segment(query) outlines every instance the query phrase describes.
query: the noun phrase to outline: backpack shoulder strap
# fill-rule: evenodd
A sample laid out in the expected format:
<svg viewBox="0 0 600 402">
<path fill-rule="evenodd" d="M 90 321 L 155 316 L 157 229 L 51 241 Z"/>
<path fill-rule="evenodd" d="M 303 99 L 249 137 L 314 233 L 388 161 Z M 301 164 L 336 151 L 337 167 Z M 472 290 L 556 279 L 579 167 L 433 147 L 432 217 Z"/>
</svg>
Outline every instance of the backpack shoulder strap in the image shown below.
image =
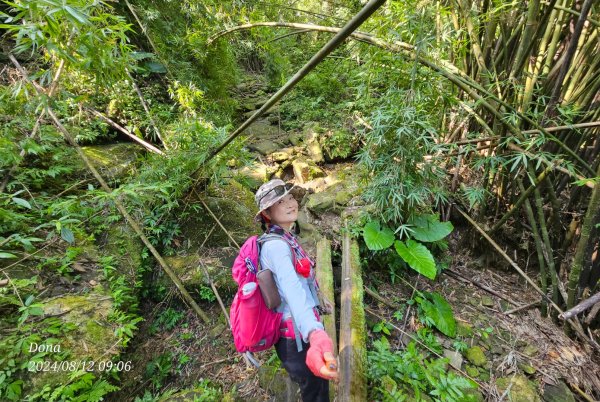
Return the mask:
<svg viewBox="0 0 600 402">
<path fill-rule="evenodd" d="M 260 253 L 262 245 L 267 242 L 273 240 L 278 240 L 276 239 L 283 240 L 289 246 L 292 256 L 292 262 L 295 269 L 297 259 L 296 254 L 292 246 L 283 236 L 273 233 L 268 233 L 262 235 L 257 238 L 257 244 L 259 256 L 259 271 L 261 270 L 260 263 Z"/>
</svg>

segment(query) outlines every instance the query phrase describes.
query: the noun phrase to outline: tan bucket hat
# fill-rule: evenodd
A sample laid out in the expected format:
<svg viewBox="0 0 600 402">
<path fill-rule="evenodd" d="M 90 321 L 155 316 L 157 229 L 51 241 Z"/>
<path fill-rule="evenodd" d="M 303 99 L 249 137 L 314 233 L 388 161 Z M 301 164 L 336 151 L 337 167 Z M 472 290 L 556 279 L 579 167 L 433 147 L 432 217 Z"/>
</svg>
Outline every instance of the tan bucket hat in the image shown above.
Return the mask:
<svg viewBox="0 0 600 402">
<path fill-rule="evenodd" d="M 255 195 L 255 201 L 259 210 L 255 216 L 255 221 L 260 221 L 260 216 L 261 212 L 267 209 L 289 193 L 294 189 L 294 183 L 286 183 L 280 179 L 273 179 L 260 186 Z"/>
</svg>

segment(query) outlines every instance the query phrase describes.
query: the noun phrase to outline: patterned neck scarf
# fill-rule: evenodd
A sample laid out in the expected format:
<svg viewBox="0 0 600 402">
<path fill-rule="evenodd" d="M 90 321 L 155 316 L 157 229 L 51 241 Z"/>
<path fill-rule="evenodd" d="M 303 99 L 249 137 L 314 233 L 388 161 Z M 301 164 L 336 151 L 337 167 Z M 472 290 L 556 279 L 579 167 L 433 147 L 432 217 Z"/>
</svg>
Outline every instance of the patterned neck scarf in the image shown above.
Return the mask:
<svg viewBox="0 0 600 402">
<path fill-rule="evenodd" d="M 269 226 L 268 233 L 271 234 L 276 234 L 283 237 L 288 243 L 294 251 L 295 255 L 296 264 L 296 268 L 297 272 L 308 279 L 309 274 L 314 280 L 314 271 L 315 261 L 310 258 L 303 249 L 300 245 L 296 237 L 290 232 L 285 230 L 277 225 L 273 224 Z M 301 271 L 298 266 L 304 259 L 307 263 L 303 264 L 305 269 L 310 271 L 305 273 L 299 271 Z"/>
</svg>

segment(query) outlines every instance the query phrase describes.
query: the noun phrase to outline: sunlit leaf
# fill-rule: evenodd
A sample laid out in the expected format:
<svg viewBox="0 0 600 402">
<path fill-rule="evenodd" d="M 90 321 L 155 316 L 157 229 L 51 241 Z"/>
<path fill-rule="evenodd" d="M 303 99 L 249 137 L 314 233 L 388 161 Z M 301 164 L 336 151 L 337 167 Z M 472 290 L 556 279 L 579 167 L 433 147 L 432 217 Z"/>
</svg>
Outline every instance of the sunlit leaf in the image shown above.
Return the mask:
<svg viewBox="0 0 600 402">
<path fill-rule="evenodd" d="M 451 222 L 440 222 L 438 216 L 429 214 L 430 215 L 424 215 L 418 216 L 411 222 L 415 225 L 412 229 L 413 233 L 410 235 L 421 242 L 434 242 L 442 239 L 452 232 L 453 226 Z"/>
<path fill-rule="evenodd" d="M 31 205 L 30 204 L 27 200 L 21 198 L 15 197 L 13 197 L 12 200 L 14 203 L 18 205 L 28 209 L 32 209 Z"/>
<path fill-rule="evenodd" d="M 447 336 L 452 337 L 456 337 L 456 323 L 451 306 L 440 294 L 434 292 L 427 294 L 428 300 L 423 300 L 420 304 L 425 313 L 432 321 L 435 327 L 441 332 Z"/>
<path fill-rule="evenodd" d="M 396 251 L 400 256 L 411 268 L 430 279 L 435 279 L 437 272 L 434 259 L 431 253 L 425 246 L 418 242 L 413 240 L 407 240 L 406 242 L 398 241 L 394 243 Z"/>
<path fill-rule="evenodd" d="M 5 252 L 0 252 L 0 259 L 4 259 L 17 258 L 17 256 L 13 254 Z"/>
<path fill-rule="evenodd" d="M 386 249 L 392 245 L 394 241 L 394 233 L 391 229 L 385 226 L 381 229 L 379 221 L 371 221 L 364 226 L 363 231 L 363 237 L 368 248 L 373 251 Z"/>
</svg>

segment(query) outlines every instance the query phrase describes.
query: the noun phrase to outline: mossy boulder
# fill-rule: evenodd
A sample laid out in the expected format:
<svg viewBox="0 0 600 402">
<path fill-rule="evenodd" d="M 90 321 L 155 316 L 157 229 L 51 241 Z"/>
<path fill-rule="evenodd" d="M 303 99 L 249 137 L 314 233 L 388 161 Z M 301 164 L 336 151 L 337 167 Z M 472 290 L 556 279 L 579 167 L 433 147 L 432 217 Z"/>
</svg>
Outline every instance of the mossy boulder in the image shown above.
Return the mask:
<svg viewBox="0 0 600 402">
<path fill-rule="evenodd" d="M 573 394 L 568 387 L 564 382 L 560 381 L 557 385 L 547 384 L 544 386 L 543 399 L 546 402 L 575 402 L 576 400 Z"/>
<path fill-rule="evenodd" d="M 257 190 L 259 186 L 269 180 L 272 173 L 272 171 L 269 166 L 259 162 L 255 162 L 251 164 L 243 167 L 236 171 L 235 172 L 236 181 L 242 184 L 246 187 L 253 192 Z"/>
<path fill-rule="evenodd" d="M 280 135 L 280 131 L 278 127 L 270 124 L 267 120 L 259 120 L 249 125 L 244 134 L 255 139 L 271 139 L 276 137 Z"/>
<path fill-rule="evenodd" d="M 522 375 L 515 375 L 515 376 L 499 378 L 496 381 L 496 385 L 499 395 L 503 395 L 508 390 L 506 401 L 515 402 L 540 402 L 541 400 L 535 384 Z"/>
<path fill-rule="evenodd" d="M 274 402 L 281 402 L 296 401 L 299 388 L 297 384 L 292 381 L 284 370 L 285 369 L 264 365 L 259 368 L 258 375 L 258 382 L 260 387 L 270 392 L 275 396 L 269 401 Z"/>
<path fill-rule="evenodd" d="M 308 199 L 306 203 L 306 208 L 315 213 L 320 214 L 328 210 L 333 208 L 335 201 L 335 193 L 327 191 L 324 191 L 319 193 L 315 193 L 308 196 Z"/>
<path fill-rule="evenodd" d="M 292 162 L 293 171 L 296 179 L 301 184 L 314 179 L 326 176 L 325 172 L 317 166 L 315 162 L 309 159 L 302 158 L 298 158 Z"/>
<path fill-rule="evenodd" d="M 255 151 L 259 153 L 264 156 L 271 154 L 275 152 L 283 146 L 283 144 L 279 142 L 275 141 L 271 139 L 263 139 L 252 143 L 247 146 L 249 150 Z"/>
<path fill-rule="evenodd" d="M 210 257 L 205 256 L 201 257 L 198 253 L 180 256 L 172 256 L 164 257 L 165 261 L 182 282 L 187 289 L 193 293 L 198 290 L 201 286 L 210 286 L 210 283 L 200 263 L 202 258 L 202 264 L 206 269 L 211 280 L 218 290 L 222 291 L 226 294 L 233 294 L 237 287 L 231 276 L 231 262 L 237 254 L 235 248 L 212 249 Z M 160 285 L 161 284 L 167 287 L 171 287 L 175 286 L 167 275 L 162 270 L 158 280 Z"/>
<path fill-rule="evenodd" d="M 105 233 L 101 243 L 101 247 L 104 254 L 114 257 L 115 261 L 114 265 L 119 273 L 127 279 L 128 283 L 133 284 L 136 279 L 136 274 L 142 263 L 142 252 L 144 247 L 143 243 L 132 228 L 126 222 L 122 221 L 111 225 Z"/>
<path fill-rule="evenodd" d="M 115 143 L 117 144 L 86 146 L 81 148 L 86 156 L 87 156 L 91 163 L 105 179 L 112 180 L 122 178 L 134 170 L 136 160 L 144 152 L 144 148 L 137 144 L 133 143 Z M 86 168 L 82 161 L 82 169 Z"/>
<path fill-rule="evenodd" d="M 116 324 L 108 321 L 108 317 L 113 307 L 113 300 L 105 291 L 101 285 L 97 285 L 90 293 L 83 295 L 69 295 L 46 300 L 43 306 L 44 315 L 56 317 L 73 329 L 62 335 L 54 336 L 58 339 L 54 344 L 59 346 L 60 351 L 56 350 L 46 355 L 43 359 L 51 362 L 55 361 L 82 362 L 86 361 L 98 363 L 109 361 L 121 351 L 118 339 L 115 334 Z M 40 390 L 45 386 L 54 387 L 65 382 L 68 371 L 62 370 L 32 372 L 26 386 L 24 394 Z M 35 345 L 23 345 L 34 354 Z M 45 344 L 44 339 L 39 344 Z"/>
<path fill-rule="evenodd" d="M 481 347 L 477 346 L 473 346 L 466 351 L 465 356 L 470 363 L 476 366 L 480 367 L 484 367 L 488 361 Z"/>
<path fill-rule="evenodd" d="M 260 232 L 260 226 L 253 220 L 257 210 L 254 199 L 254 194 L 247 188 L 234 180 L 230 180 L 222 185 L 212 185 L 208 190 L 208 196 L 202 198 L 212 212 L 226 229 L 239 246 L 250 236 Z M 222 247 L 235 246 L 226 233 L 216 223 L 214 219 L 196 199 L 191 201 L 200 204 L 197 212 L 190 215 L 181 223 L 181 235 L 189 241 L 189 249 L 196 251 L 204 242 L 206 247 Z"/>
</svg>

